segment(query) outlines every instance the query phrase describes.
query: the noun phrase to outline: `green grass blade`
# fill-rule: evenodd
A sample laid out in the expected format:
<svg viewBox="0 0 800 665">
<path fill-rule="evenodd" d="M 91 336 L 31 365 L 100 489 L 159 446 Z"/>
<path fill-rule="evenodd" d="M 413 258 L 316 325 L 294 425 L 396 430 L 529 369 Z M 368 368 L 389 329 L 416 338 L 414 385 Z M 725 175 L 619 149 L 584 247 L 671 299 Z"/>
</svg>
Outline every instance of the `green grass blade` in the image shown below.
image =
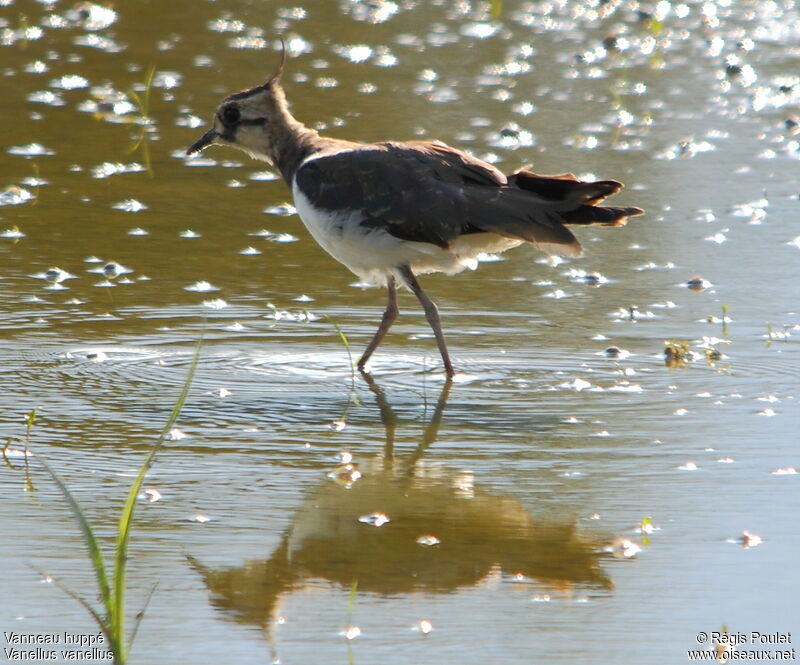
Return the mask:
<svg viewBox="0 0 800 665">
<path fill-rule="evenodd" d="M 336 331 L 340 340 L 343 344 L 348 356 L 351 373 L 351 399 L 356 406 L 360 406 L 360 401 L 355 389 L 356 378 L 355 375 L 355 366 L 349 342 L 344 332 L 336 322 L 328 314 L 323 314 L 324 319 L 332 325 Z"/>
<path fill-rule="evenodd" d="M 152 88 L 152 85 L 156 69 L 155 65 L 151 65 L 148 70 L 144 84 L 145 88 L 144 93 L 144 105 L 142 110 L 144 115 L 149 118 L 150 112 L 150 96 Z"/>
<path fill-rule="evenodd" d="M 358 579 L 356 579 L 352 582 L 348 598 L 348 604 L 347 606 L 348 616 L 352 621 L 352 616 L 355 606 L 357 596 L 358 584 Z"/>
<path fill-rule="evenodd" d="M 57 485 L 61 491 L 80 526 L 90 557 L 95 573 L 103 604 L 109 610 L 113 609 L 110 600 L 110 588 L 103 558 L 93 530 L 80 506 L 59 474 L 53 469 L 41 458 L 37 456 L 35 459 L 41 464 Z M 97 621 L 100 617 L 92 610 L 92 614 Z M 103 627 L 103 622 L 99 621 Z"/>
<path fill-rule="evenodd" d="M 202 338 L 197 343 L 190 367 L 181 392 L 159 437 L 152 447 L 140 469 L 131 487 L 120 517 L 114 557 L 114 585 L 113 602 L 114 606 L 112 630 L 120 641 L 120 647 L 124 648 L 126 565 L 131 528 L 137 499 L 147 473 L 151 467 L 156 454 L 160 449 L 177 420 L 187 398 L 199 360 Z"/>
<path fill-rule="evenodd" d="M 350 347 L 349 342 L 345 334 L 338 324 L 328 315 L 324 313 L 323 318 L 331 324 L 334 328 L 337 333 L 340 340 L 343 344 L 347 353 L 351 368 L 351 370 L 354 366 L 352 355 Z"/>
</svg>

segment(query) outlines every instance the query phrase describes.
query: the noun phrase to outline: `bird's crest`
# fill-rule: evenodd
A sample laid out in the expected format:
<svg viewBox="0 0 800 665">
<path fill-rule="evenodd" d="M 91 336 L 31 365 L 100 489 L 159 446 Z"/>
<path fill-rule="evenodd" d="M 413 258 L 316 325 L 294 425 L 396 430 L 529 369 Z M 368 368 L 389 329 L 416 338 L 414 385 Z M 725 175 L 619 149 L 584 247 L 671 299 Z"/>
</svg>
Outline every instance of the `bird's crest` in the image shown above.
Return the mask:
<svg viewBox="0 0 800 665">
<path fill-rule="evenodd" d="M 274 73 L 265 81 L 265 86 L 269 86 L 272 82 L 279 82 L 284 70 L 286 59 L 286 44 L 283 38 L 280 38 L 281 49 L 279 62 Z"/>
</svg>

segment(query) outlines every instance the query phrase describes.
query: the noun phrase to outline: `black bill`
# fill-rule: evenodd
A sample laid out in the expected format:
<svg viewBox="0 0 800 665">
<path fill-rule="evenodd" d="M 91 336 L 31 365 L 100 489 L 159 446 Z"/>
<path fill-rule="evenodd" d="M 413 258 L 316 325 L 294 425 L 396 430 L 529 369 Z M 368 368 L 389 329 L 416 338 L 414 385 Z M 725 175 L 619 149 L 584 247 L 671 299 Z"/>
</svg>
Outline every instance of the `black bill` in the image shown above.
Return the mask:
<svg viewBox="0 0 800 665">
<path fill-rule="evenodd" d="M 189 155 L 196 153 L 202 150 L 215 142 L 215 140 L 219 135 L 214 129 L 210 129 L 189 147 L 186 152 Z"/>
</svg>

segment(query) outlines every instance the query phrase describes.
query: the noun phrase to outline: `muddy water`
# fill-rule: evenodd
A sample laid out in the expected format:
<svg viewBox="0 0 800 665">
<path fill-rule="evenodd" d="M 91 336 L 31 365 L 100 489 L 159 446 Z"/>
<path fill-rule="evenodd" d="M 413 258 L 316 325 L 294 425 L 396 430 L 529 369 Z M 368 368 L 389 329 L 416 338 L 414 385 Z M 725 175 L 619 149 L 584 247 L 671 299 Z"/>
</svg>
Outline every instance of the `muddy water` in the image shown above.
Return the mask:
<svg viewBox="0 0 800 665">
<path fill-rule="evenodd" d="M 487 662 L 682 662 L 700 632 L 796 631 L 797 482 L 798 313 L 793 286 L 798 257 L 798 64 L 800 21 L 795 3 L 678 4 L 471 3 L 321 3 L 141 2 L 109 7 L 88 4 L 12 2 L 0 6 L 0 146 L 0 375 L 6 398 L 0 428 L 11 447 L 1 484 L 2 630 L 30 634 L 95 631 L 82 609 L 36 571 L 44 571 L 94 599 L 93 580 L 78 532 L 59 494 L 34 464 L 28 492 L 21 462 L 25 414 L 37 410 L 30 447 L 61 470 L 109 548 L 122 499 L 142 456 L 165 422 L 189 369 L 195 341 L 204 338 L 196 379 L 175 433 L 146 481 L 162 498 L 140 503 L 131 555 L 131 613 L 157 584 L 131 656 L 134 663 Z M 558 263 L 523 247 L 466 275 L 426 277 L 423 284 L 441 308 L 459 380 L 447 389 L 427 326 L 411 296 L 401 295 L 402 317 L 373 360 L 374 382 L 353 374 L 337 325 L 358 354 L 376 327 L 385 295 L 365 288 L 317 247 L 292 213 L 288 191 L 268 167 L 217 147 L 190 161 L 182 152 L 204 129 L 222 95 L 258 82 L 274 68 L 276 35 L 286 34 L 291 54 L 284 79 L 296 116 L 336 136 L 362 140 L 434 138 L 463 147 L 509 171 L 521 166 L 626 182 L 618 202 L 648 209 L 624 229 L 582 230 L 585 258 Z M 682 356 L 665 365 L 667 339 Z"/>
</svg>

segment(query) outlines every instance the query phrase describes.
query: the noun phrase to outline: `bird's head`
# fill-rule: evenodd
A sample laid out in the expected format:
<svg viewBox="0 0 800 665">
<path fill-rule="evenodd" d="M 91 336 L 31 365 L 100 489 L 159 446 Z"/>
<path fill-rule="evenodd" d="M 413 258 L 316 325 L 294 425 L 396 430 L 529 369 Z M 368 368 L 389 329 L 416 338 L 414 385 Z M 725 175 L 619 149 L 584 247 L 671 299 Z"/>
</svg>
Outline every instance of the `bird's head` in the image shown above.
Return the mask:
<svg viewBox="0 0 800 665">
<path fill-rule="evenodd" d="M 286 58 L 285 45 L 281 41 L 282 47 L 280 61 L 274 74 L 262 84 L 228 96 L 219 105 L 213 118 L 211 128 L 190 146 L 187 151 L 189 155 L 199 152 L 211 145 L 226 145 L 240 149 L 257 159 L 273 162 L 272 139 L 274 129 L 278 125 L 294 121 L 287 109 L 286 99 L 280 81 Z"/>
</svg>

